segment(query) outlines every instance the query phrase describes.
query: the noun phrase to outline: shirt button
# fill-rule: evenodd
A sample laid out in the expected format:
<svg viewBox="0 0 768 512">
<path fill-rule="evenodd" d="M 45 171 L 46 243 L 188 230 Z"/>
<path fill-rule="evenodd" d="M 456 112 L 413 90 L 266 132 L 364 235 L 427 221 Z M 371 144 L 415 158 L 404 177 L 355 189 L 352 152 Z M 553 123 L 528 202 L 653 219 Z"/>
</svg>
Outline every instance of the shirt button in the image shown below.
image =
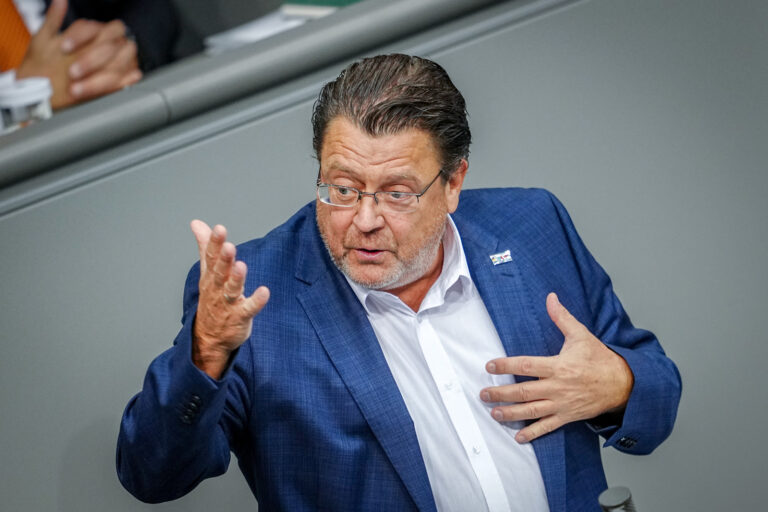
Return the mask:
<svg viewBox="0 0 768 512">
<path fill-rule="evenodd" d="M 472 450 L 475 455 L 479 455 L 481 452 L 480 448 L 477 446 L 473 446 Z"/>
<path fill-rule="evenodd" d="M 444 384 L 444 389 L 447 391 L 453 390 L 452 389 L 454 385 L 455 384 L 451 381 L 448 382 Z"/>
</svg>

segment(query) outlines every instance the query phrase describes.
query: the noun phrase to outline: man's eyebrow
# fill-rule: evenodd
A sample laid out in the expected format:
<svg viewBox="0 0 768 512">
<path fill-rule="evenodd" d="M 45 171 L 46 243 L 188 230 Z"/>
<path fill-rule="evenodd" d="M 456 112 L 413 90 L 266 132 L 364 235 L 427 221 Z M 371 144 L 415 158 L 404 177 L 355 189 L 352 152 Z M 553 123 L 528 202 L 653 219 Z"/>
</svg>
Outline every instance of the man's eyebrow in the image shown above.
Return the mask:
<svg viewBox="0 0 768 512">
<path fill-rule="evenodd" d="M 394 174 L 386 177 L 382 180 L 382 184 L 385 185 L 390 184 L 394 182 L 399 182 L 406 181 L 418 184 L 419 180 L 417 176 L 409 173 L 402 173 L 398 174 Z"/>
<path fill-rule="evenodd" d="M 398 181 L 407 181 L 415 183 L 419 182 L 418 177 L 410 173 L 404 173 L 400 173 L 384 176 L 382 180 L 382 185 L 386 185 Z M 324 174 L 335 172 L 346 174 L 359 181 L 362 181 L 361 175 L 358 172 L 343 165 L 332 165 L 329 168 L 325 169 Z"/>
<path fill-rule="evenodd" d="M 325 168 L 325 172 L 339 172 L 350 175 L 355 178 L 359 178 L 359 174 L 355 171 L 343 165 L 333 165 L 333 164 L 326 169 Z"/>
</svg>

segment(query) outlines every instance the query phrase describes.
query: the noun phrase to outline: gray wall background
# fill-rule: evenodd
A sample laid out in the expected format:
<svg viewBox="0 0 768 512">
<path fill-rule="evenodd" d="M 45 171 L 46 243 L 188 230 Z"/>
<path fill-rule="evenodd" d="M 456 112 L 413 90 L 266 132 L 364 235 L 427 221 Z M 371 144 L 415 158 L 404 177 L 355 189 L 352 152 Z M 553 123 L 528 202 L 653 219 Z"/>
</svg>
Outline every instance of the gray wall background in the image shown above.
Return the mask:
<svg viewBox="0 0 768 512">
<path fill-rule="evenodd" d="M 604 457 L 609 484 L 630 486 L 640 511 L 762 509 L 763 497 L 767 397 L 762 373 L 768 354 L 763 326 L 768 280 L 764 267 L 768 246 L 766 194 L 768 185 L 768 6 L 762 1 L 668 0 L 590 0 L 464 39 L 454 34 L 499 18 L 516 4 L 505 5 L 382 49 L 426 53 L 445 66 L 467 98 L 475 140 L 467 186 L 543 186 L 555 192 L 566 205 L 588 246 L 614 279 L 614 286 L 636 324 L 654 330 L 682 372 L 684 387 L 677 427 L 669 440 L 650 456 L 630 457 L 606 449 Z M 227 225 L 235 242 L 263 235 L 313 196 L 314 164 L 308 119 L 316 87 L 336 74 L 344 63 L 55 171 L 49 179 L 101 170 L 103 177 L 0 217 L 0 446 L 0 510 L 244 510 L 256 505 L 234 463 L 226 476 L 208 481 L 179 501 L 154 507 L 138 503 L 121 488 L 114 473 L 114 448 L 122 407 L 139 388 L 151 358 L 169 346 L 179 326 L 181 293 L 186 272 L 198 256 L 187 224 L 192 217 Z"/>
</svg>

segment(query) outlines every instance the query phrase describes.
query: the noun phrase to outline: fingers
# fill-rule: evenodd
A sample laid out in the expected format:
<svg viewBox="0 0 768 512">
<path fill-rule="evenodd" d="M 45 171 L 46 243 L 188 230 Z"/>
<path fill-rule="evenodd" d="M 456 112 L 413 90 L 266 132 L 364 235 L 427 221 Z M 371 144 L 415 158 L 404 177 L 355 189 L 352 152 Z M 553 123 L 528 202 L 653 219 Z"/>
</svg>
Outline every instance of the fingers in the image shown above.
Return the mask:
<svg viewBox="0 0 768 512">
<path fill-rule="evenodd" d="M 126 33 L 126 26 L 121 20 L 116 19 L 102 25 L 102 30 L 98 33 L 97 41 L 121 40 L 125 39 Z"/>
<path fill-rule="evenodd" d="M 543 418 L 522 429 L 516 434 L 515 439 L 520 444 L 533 441 L 533 440 L 550 433 L 563 426 L 566 422 L 556 415 L 552 415 Z"/>
<path fill-rule="evenodd" d="M 78 19 L 62 32 L 62 36 L 61 49 L 66 53 L 70 53 L 92 42 L 96 43 L 110 41 L 120 42 L 125 39 L 126 31 L 126 27 L 121 20 L 115 20 L 105 23 L 99 21 L 83 19 Z"/>
<path fill-rule="evenodd" d="M 132 85 L 140 81 L 143 76 L 140 70 L 134 70 L 127 73 L 101 72 L 96 73 L 83 80 L 73 83 L 69 88 L 70 95 L 78 102 L 96 98 L 122 89 L 127 86 Z"/>
<path fill-rule="evenodd" d="M 137 47 L 135 42 L 126 38 L 126 28 L 122 21 L 114 20 L 106 24 L 87 20 L 80 20 L 66 30 L 63 36 L 62 48 L 70 51 L 82 47 L 77 55 L 77 59 L 68 70 L 69 78 L 73 81 L 69 89 L 70 95 L 79 100 L 84 100 L 110 93 L 137 82 L 141 79 L 142 75 L 138 67 Z"/>
<path fill-rule="evenodd" d="M 246 273 L 247 273 L 246 265 L 241 261 L 236 261 L 230 268 L 228 277 L 224 282 L 222 286 L 224 299 L 228 301 L 226 302 L 234 303 L 242 297 L 244 286 Z"/>
<path fill-rule="evenodd" d="M 557 413 L 557 406 L 553 401 L 547 400 L 538 400 L 531 402 L 499 406 L 492 409 L 491 414 L 496 421 L 503 422 L 507 422 L 537 419 L 549 416 Z"/>
<path fill-rule="evenodd" d="M 236 260 L 236 247 L 230 242 L 226 241 L 227 232 L 225 226 L 217 225 L 212 229 L 204 222 L 196 219 L 190 222 L 190 227 L 196 239 L 201 259 L 201 293 L 205 287 L 208 296 L 215 301 L 220 301 L 241 308 L 241 316 L 250 318 L 259 313 L 269 300 L 270 293 L 267 287 L 261 286 L 255 290 L 251 296 L 243 297 L 247 268 L 246 263 Z"/>
<path fill-rule="evenodd" d="M 481 399 L 485 402 L 515 402 L 508 405 L 495 406 L 491 411 L 492 417 L 499 422 L 509 422 L 530 420 L 555 416 L 559 411 L 557 403 L 549 398 L 551 394 L 550 386 L 548 381 L 532 381 L 484 389 L 481 393 Z M 535 429 L 533 431 L 529 430 L 520 437 L 516 436 L 517 442 L 526 442 L 519 439 L 531 440 L 544 434 Z M 551 423 L 544 423 L 544 428 Z"/>
<path fill-rule="evenodd" d="M 270 294 L 269 290 L 264 285 L 257 288 L 251 296 L 246 298 L 243 295 L 247 268 L 244 262 L 238 260 L 233 263 L 235 251 L 234 246 L 228 242 L 222 248 L 222 256 L 214 271 L 214 281 L 221 280 L 222 297 L 230 304 L 239 304 L 244 317 L 251 318 L 260 312 L 269 300 Z M 228 272 L 225 278 L 223 272 Z"/>
<path fill-rule="evenodd" d="M 70 67 L 70 76 L 86 76 L 83 80 L 74 82 L 70 88 L 70 93 L 79 100 L 89 99 L 113 92 L 139 81 L 142 75 L 138 68 L 136 43 L 127 40 L 117 44 L 117 52 L 113 43 L 105 43 L 97 45 L 81 59 Z"/>
<path fill-rule="evenodd" d="M 118 84 L 118 88 L 121 89 L 139 82 L 143 77 L 143 73 L 137 69 L 123 76 L 122 80 L 120 80 Z"/>
<path fill-rule="evenodd" d="M 601 369 L 604 365 L 600 362 L 590 368 L 588 364 L 595 359 L 589 355 L 592 345 L 581 341 L 594 339 L 597 345 L 604 348 L 589 332 L 559 301 L 555 292 L 547 295 L 546 304 L 548 315 L 565 337 L 563 348 L 558 356 L 544 357 L 527 356 L 500 358 L 487 362 L 486 369 L 489 373 L 538 377 L 538 380 L 521 382 L 510 385 L 491 387 L 482 390 L 480 396 L 483 401 L 503 403 L 491 410 L 492 417 L 501 422 L 537 420 L 517 433 L 516 440 L 521 443 L 528 442 L 554 431 L 569 422 L 593 417 L 605 408 L 601 398 L 606 388 L 612 386 L 600 382 Z"/>
<path fill-rule="evenodd" d="M 123 42 L 118 40 L 116 41 L 107 41 L 92 45 L 83 51 L 76 61 L 69 69 L 69 75 L 71 79 L 76 80 L 102 69 L 116 57 L 123 47 Z"/>
<path fill-rule="evenodd" d="M 497 359 L 490 361 L 486 364 L 486 369 L 488 373 L 501 375 L 507 374 L 545 378 L 550 377 L 554 375 L 554 363 L 553 356 L 548 357 L 540 356 L 519 356 Z"/>
<path fill-rule="evenodd" d="M 65 53 L 72 53 L 94 40 L 100 33 L 104 27 L 104 23 L 92 20 L 79 19 L 74 22 L 65 30 L 61 34 L 62 38 L 60 48 Z"/>
<path fill-rule="evenodd" d="M 131 74 L 135 76 L 138 74 L 138 77 L 134 82 L 141 78 L 141 73 L 139 69 L 138 52 L 138 48 L 136 42 L 132 40 L 123 39 L 118 52 L 115 57 L 109 65 L 110 69 L 114 70 L 118 75 L 124 77 Z"/>
<path fill-rule="evenodd" d="M 235 258 L 236 249 L 231 242 L 225 242 L 221 247 L 219 255 L 211 269 L 214 283 L 216 287 L 223 288 L 225 284 L 230 278 L 231 271 Z M 209 244 L 210 249 L 211 244 Z"/>
<path fill-rule="evenodd" d="M 57 36 L 67 11 L 67 0 L 52 0 L 46 13 L 44 21 L 37 34 L 49 39 Z"/>
<path fill-rule="evenodd" d="M 270 293 L 268 288 L 264 286 L 259 286 L 250 297 L 246 298 L 243 304 L 246 313 L 249 317 L 253 317 L 261 311 L 268 301 L 270 296 Z"/>
<path fill-rule="evenodd" d="M 196 240 L 198 246 L 200 262 L 201 262 L 201 272 L 205 271 L 205 256 L 206 248 L 212 232 L 211 228 L 204 222 L 197 219 L 195 219 L 190 222 L 190 227 Z"/>
<path fill-rule="evenodd" d="M 559 414 L 558 404 L 553 400 L 529 398 L 533 401 L 523 401 L 513 404 L 495 407 L 491 411 L 492 417 L 499 422 L 511 422 L 531 420 L 539 420 L 522 429 L 516 434 L 515 438 L 518 443 L 525 443 L 552 432 L 566 423 Z M 538 393 L 534 391 L 530 396 L 538 396 Z M 491 392 L 491 397 L 495 396 Z"/>
<path fill-rule="evenodd" d="M 580 333 L 586 328 L 560 303 L 556 294 L 553 292 L 547 295 L 546 302 L 546 308 L 551 320 L 566 337 Z"/>
<path fill-rule="evenodd" d="M 521 403 L 538 400 L 551 397 L 552 391 L 552 387 L 549 380 L 537 380 L 486 388 L 481 391 L 480 396 L 481 400 L 488 403 L 507 402 Z"/>
<path fill-rule="evenodd" d="M 214 270 L 214 281 L 217 285 L 220 281 L 221 298 L 229 305 L 240 309 L 235 311 L 236 315 L 244 319 L 251 319 L 260 312 L 269 300 L 270 294 L 269 289 L 263 285 L 257 288 L 250 297 L 243 297 L 247 268 L 245 263 L 241 261 L 234 261 L 234 246 L 227 241 L 222 248 L 222 255 Z"/>
<path fill-rule="evenodd" d="M 205 251 L 205 253 L 201 261 L 204 261 L 207 269 L 213 269 L 219 258 L 222 247 L 226 240 L 227 231 L 225 227 L 221 225 L 216 225 L 211 232 Z"/>
</svg>

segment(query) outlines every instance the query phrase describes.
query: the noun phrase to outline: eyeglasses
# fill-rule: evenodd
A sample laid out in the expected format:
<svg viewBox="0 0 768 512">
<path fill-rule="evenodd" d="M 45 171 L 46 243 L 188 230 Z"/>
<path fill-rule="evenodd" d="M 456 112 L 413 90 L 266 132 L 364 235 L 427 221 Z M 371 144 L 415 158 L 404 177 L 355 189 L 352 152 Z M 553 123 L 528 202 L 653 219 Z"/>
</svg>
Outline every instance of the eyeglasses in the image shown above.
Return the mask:
<svg viewBox="0 0 768 512">
<path fill-rule="evenodd" d="M 396 213 L 408 213 L 414 211 L 418 208 L 419 198 L 425 194 L 431 186 L 443 172 L 442 168 L 438 173 L 420 193 L 393 191 L 387 191 L 365 192 L 353 187 L 322 183 L 318 181 L 317 188 L 317 197 L 323 203 L 333 206 L 347 208 L 353 207 L 365 196 L 371 196 L 377 205 L 381 207 L 383 212 Z"/>
</svg>

